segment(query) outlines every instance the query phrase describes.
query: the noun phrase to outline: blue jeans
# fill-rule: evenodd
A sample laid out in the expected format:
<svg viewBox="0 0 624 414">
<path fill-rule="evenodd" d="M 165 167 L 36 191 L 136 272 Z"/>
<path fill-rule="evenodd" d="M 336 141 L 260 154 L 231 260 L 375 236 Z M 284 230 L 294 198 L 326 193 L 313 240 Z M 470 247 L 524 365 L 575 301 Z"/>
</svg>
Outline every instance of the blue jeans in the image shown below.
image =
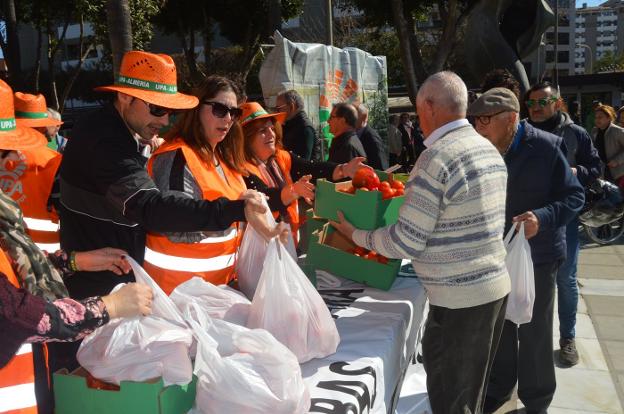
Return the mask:
<svg viewBox="0 0 624 414">
<path fill-rule="evenodd" d="M 576 217 L 567 225 L 566 234 L 567 257 L 564 263 L 560 266 L 557 276 L 558 307 L 558 311 L 560 326 L 560 338 L 571 339 L 575 338 L 575 329 L 578 300 L 577 267 L 579 251 L 579 232 L 578 228 L 579 224 L 578 217 Z"/>
</svg>

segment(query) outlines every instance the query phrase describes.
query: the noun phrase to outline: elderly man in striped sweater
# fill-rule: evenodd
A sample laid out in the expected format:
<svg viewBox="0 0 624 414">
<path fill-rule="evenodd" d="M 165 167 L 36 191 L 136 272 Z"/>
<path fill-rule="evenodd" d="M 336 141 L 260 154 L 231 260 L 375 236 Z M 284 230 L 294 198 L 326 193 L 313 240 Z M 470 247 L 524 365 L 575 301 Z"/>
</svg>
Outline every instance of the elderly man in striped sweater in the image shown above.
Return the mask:
<svg viewBox="0 0 624 414">
<path fill-rule="evenodd" d="M 429 77 L 421 87 L 417 97 L 417 109 L 427 148 L 421 155 L 411 173 L 397 223 L 374 231 L 357 230 L 340 215 L 341 222 L 332 224 L 357 244 L 391 258 L 411 258 L 414 269 L 427 291 L 430 307 L 422 348 L 430 402 L 434 413 L 482 413 L 483 393 L 504 322 L 507 295 L 510 290 L 510 281 L 505 265 L 506 254 L 502 239 L 505 220 L 507 173 L 504 161 L 495 147 L 475 131 L 465 118 L 467 106 L 467 88 L 463 81 L 453 72 L 440 72 Z"/>
</svg>

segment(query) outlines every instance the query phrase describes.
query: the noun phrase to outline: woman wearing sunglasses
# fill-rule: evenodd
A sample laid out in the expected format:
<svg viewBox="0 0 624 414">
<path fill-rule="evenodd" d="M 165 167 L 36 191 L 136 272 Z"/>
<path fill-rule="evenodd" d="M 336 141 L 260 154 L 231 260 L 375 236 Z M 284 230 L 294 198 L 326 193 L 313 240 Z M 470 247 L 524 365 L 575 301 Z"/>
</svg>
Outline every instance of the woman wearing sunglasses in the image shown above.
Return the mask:
<svg viewBox="0 0 624 414">
<path fill-rule="evenodd" d="M 275 216 L 280 218 L 284 222 L 289 223 L 295 240 L 299 224 L 298 199 L 303 198 L 310 203 L 313 198 L 315 186 L 309 180 L 323 178 L 334 181 L 353 176 L 359 168 L 371 168 L 362 164 L 364 157 L 357 157 L 344 164 L 338 164 L 331 162 L 321 162 L 309 161 L 283 149 L 282 140 L 282 129 L 280 125 L 286 119 L 286 112 L 270 114 L 257 102 L 247 102 L 240 106 L 242 113 L 240 122 L 243 130 L 244 140 L 244 152 L 247 163 L 247 170 L 250 174 L 244 178 L 248 188 L 256 189 L 269 197 L 268 203 Z"/>
<path fill-rule="evenodd" d="M 592 132 L 592 137 L 601 159 L 607 167 L 605 171 L 605 178 L 614 182 L 622 189 L 624 189 L 624 129 L 614 123 L 616 115 L 614 108 L 608 105 L 599 105 L 595 110 L 595 127 Z"/>
<path fill-rule="evenodd" d="M 166 142 L 154 153 L 148 164 L 148 169 L 159 189 L 166 194 L 176 194 L 187 198 L 213 200 L 222 197 L 233 200 L 247 197 L 249 193 L 243 179 L 244 168 L 243 140 L 240 125 L 236 122 L 242 112 L 237 106 L 237 87 L 231 80 L 217 76 L 209 76 L 195 93 L 200 102 L 199 106 L 182 114 L 165 138 Z M 195 232 L 160 234 L 148 233 L 145 254 L 145 268 L 168 295 L 179 284 L 195 276 L 199 276 L 216 285 L 229 283 L 234 277 L 235 256 L 242 237 L 242 232 L 237 222 L 222 232 Z M 268 236 L 274 235 L 273 229 L 262 228 L 258 229 Z"/>
</svg>

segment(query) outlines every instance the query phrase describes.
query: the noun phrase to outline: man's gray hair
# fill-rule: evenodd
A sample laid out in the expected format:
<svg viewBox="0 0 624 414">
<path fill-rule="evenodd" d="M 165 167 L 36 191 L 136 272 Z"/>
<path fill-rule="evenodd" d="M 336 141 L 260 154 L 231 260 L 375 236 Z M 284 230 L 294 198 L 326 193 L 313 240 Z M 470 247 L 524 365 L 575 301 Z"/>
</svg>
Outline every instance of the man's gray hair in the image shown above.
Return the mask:
<svg viewBox="0 0 624 414">
<path fill-rule="evenodd" d="M 302 98 L 300 94 L 295 90 L 288 90 L 278 94 L 278 97 L 282 97 L 285 101 L 287 104 L 294 103 L 297 109 L 302 110 L 304 109 L 304 103 Z"/>
<path fill-rule="evenodd" d="M 61 114 L 57 111 L 51 108 L 47 108 L 47 110 L 49 117 L 54 119 L 57 120 L 62 120 Z"/>
<path fill-rule="evenodd" d="M 418 91 L 417 101 L 427 100 L 436 106 L 445 108 L 450 113 L 465 117 L 467 108 L 468 96 L 467 87 L 461 78 L 453 72 L 449 71 L 442 71 L 432 75 L 427 78 Z"/>
<path fill-rule="evenodd" d="M 358 104 L 356 108 L 359 116 L 362 116 L 369 113 L 368 109 L 366 105 L 362 103 L 363 104 Z"/>
</svg>

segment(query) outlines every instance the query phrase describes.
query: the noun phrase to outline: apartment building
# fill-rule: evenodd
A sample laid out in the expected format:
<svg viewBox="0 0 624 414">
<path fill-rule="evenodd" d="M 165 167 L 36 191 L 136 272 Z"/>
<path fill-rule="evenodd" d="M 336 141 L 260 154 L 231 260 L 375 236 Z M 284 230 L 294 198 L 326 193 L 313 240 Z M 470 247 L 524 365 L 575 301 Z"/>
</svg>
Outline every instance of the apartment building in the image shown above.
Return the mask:
<svg viewBox="0 0 624 414">
<path fill-rule="evenodd" d="M 575 31 L 576 44 L 575 57 L 575 74 L 593 73 L 592 68 L 596 61 L 602 58 L 608 53 L 616 55 L 624 53 L 624 0 L 610 0 L 596 7 L 587 7 L 586 5 L 576 10 Z"/>
</svg>

